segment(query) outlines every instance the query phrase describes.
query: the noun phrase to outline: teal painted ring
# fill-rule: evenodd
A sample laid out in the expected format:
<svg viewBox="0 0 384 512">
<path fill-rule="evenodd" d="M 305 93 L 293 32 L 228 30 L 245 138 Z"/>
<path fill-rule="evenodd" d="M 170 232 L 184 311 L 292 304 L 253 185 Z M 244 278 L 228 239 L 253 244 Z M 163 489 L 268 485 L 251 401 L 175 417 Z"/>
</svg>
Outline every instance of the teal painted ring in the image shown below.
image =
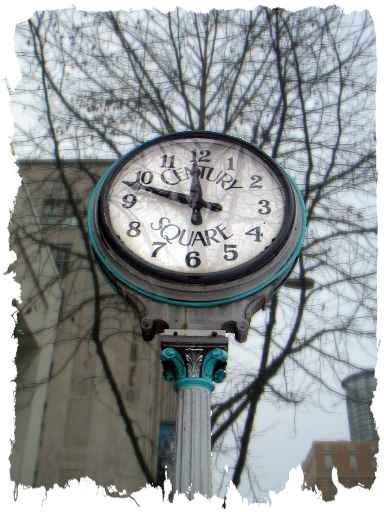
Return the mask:
<svg viewBox="0 0 384 512">
<path fill-rule="evenodd" d="M 120 159 L 110 166 L 96 185 L 90 196 L 87 209 L 87 222 L 89 235 L 92 247 L 99 259 L 109 272 L 122 284 L 134 292 L 147 297 L 158 302 L 179 306 L 201 308 L 207 308 L 232 303 L 256 294 L 260 292 L 281 277 L 289 273 L 296 261 L 304 242 L 306 222 L 306 214 L 304 202 L 302 195 L 293 179 L 282 169 L 280 168 L 287 178 L 296 193 L 301 215 L 301 231 L 293 251 L 290 256 L 280 268 L 256 287 L 241 293 L 221 299 L 208 301 L 188 301 L 173 299 L 159 295 L 144 289 L 134 284 L 127 280 L 103 253 L 95 235 L 94 222 L 93 217 L 96 199 L 99 191 L 115 166 L 119 164 Z M 107 281 L 113 286 L 111 287 L 116 288 L 111 281 Z"/>
<path fill-rule="evenodd" d="M 191 388 L 196 387 L 200 387 L 206 389 L 210 392 L 212 392 L 214 388 L 214 386 L 212 382 L 208 379 L 204 378 L 197 378 L 185 377 L 187 378 L 182 378 L 176 381 L 175 388 L 178 392 L 181 389 Z"/>
</svg>

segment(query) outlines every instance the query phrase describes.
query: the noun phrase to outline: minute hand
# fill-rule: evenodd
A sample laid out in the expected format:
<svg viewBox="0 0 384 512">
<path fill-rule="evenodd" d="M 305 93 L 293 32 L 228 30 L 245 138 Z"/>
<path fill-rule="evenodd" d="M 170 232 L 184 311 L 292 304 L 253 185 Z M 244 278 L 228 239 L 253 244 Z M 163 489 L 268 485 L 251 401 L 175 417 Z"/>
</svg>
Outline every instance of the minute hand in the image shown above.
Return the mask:
<svg viewBox="0 0 384 512">
<path fill-rule="evenodd" d="M 139 185 L 134 185 L 128 182 L 123 181 L 123 183 L 137 190 L 141 189 L 177 202 L 191 206 L 192 206 L 192 199 L 189 195 L 182 193 L 164 189 L 154 187 L 141 184 Z M 201 206 L 212 211 L 222 211 L 222 204 L 201 200 Z"/>
</svg>

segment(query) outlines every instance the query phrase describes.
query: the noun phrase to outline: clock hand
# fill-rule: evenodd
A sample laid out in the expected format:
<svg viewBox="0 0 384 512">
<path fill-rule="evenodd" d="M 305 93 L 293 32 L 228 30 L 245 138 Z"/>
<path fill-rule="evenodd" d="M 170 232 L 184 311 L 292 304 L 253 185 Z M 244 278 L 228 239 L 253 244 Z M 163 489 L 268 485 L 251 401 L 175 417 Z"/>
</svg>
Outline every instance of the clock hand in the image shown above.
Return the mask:
<svg viewBox="0 0 384 512">
<path fill-rule="evenodd" d="M 202 207 L 208 209 L 212 211 L 222 211 L 222 205 L 218 203 L 206 201 L 203 199 L 202 198 L 201 205 Z"/>
<path fill-rule="evenodd" d="M 201 210 L 203 201 L 201 185 L 199 175 L 199 169 L 195 158 L 193 162 L 191 172 L 191 181 L 190 192 L 192 212 L 191 217 L 191 223 L 195 225 L 202 225 L 202 218 L 200 210 Z"/>
<path fill-rule="evenodd" d="M 136 190 L 142 189 L 149 192 L 186 205 L 192 206 L 192 202 L 191 197 L 186 194 L 169 190 L 148 186 L 142 184 L 132 183 L 125 181 L 121 182 L 125 184 Z M 201 206 L 212 211 L 222 211 L 222 205 L 218 203 L 201 200 Z"/>
</svg>

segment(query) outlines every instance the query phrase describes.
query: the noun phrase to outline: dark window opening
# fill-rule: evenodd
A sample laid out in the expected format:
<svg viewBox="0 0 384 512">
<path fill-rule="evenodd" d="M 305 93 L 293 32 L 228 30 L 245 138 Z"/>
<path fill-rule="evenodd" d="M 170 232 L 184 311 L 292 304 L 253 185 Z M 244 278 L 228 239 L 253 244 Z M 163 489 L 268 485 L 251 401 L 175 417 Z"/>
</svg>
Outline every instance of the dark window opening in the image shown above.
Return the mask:
<svg viewBox="0 0 384 512">
<path fill-rule="evenodd" d="M 42 223 L 48 225 L 58 225 L 56 224 L 71 226 L 78 226 L 78 221 L 75 215 L 74 209 L 72 204 L 68 200 L 64 198 L 49 198 L 44 201 L 42 212 Z"/>
<path fill-rule="evenodd" d="M 172 483 L 174 481 L 176 458 L 176 422 L 160 422 L 158 456 L 157 479 L 159 485 L 163 486 L 167 473 L 167 477 Z"/>
<path fill-rule="evenodd" d="M 52 248 L 52 252 L 53 256 L 58 272 L 62 278 L 69 272 L 70 254 L 71 244 L 59 244 Z"/>
</svg>

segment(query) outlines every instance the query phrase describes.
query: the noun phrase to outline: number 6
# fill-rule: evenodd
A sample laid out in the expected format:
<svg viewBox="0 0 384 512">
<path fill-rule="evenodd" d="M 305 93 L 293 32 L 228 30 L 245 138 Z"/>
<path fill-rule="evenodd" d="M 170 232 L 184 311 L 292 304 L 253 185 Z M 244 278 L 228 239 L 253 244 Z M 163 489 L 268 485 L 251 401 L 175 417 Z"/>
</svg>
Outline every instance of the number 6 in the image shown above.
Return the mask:
<svg viewBox="0 0 384 512">
<path fill-rule="evenodd" d="M 200 256 L 199 252 L 193 251 L 192 251 L 187 254 L 185 259 L 186 263 L 189 267 L 194 268 L 198 267 L 201 263 L 201 261 L 199 257 Z"/>
</svg>

